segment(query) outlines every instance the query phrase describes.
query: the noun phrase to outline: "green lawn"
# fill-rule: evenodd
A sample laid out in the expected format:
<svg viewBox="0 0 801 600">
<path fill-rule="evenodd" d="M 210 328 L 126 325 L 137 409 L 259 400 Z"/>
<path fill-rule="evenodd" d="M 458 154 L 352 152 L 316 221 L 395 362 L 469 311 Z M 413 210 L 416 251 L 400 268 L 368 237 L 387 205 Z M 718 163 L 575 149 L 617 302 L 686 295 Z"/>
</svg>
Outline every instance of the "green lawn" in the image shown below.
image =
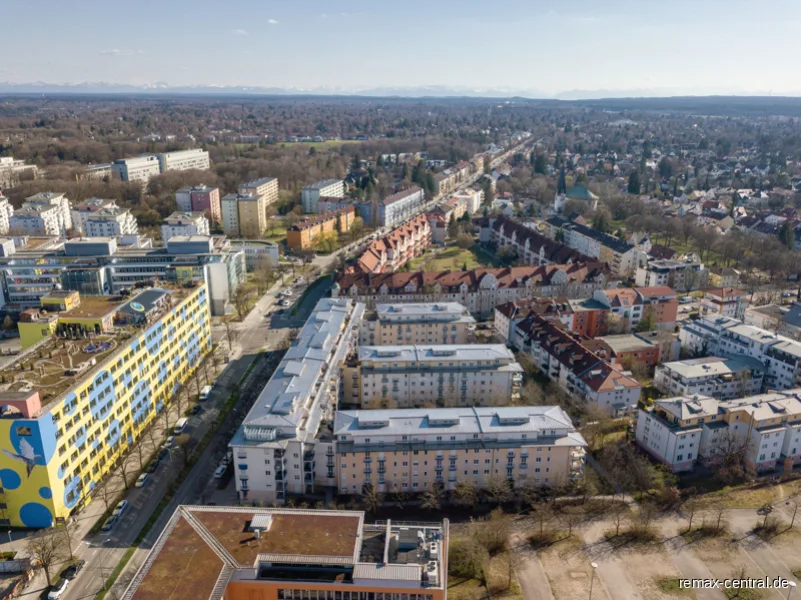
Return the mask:
<svg viewBox="0 0 801 600">
<path fill-rule="evenodd" d="M 269 222 L 268 227 L 263 236 L 266 240 L 273 242 L 278 242 L 285 239 L 287 235 L 287 230 L 280 221 L 274 221 L 270 223 Z"/>
<path fill-rule="evenodd" d="M 467 269 L 471 269 L 484 266 L 498 266 L 497 260 L 482 249 L 476 246 L 470 249 L 463 249 L 455 245 L 444 248 L 433 248 L 410 263 L 410 270 L 414 271 L 418 270 L 425 264 L 427 269 L 432 271 L 453 270 L 460 270 L 466 265 Z"/>
</svg>

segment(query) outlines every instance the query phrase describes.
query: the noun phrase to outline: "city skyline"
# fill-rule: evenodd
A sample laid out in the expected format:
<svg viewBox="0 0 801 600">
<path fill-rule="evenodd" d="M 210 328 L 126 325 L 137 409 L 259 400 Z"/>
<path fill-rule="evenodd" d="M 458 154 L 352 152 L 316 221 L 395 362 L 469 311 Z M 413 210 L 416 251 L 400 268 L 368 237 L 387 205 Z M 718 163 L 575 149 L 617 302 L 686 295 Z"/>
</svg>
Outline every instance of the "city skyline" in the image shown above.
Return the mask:
<svg viewBox="0 0 801 600">
<path fill-rule="evenodd" d="M 614 0 L 599 8 L 588 0 L 576 1 L 567 8 L 552 0 L 510 0 L 491 6 L 474 1 L 425 3 L 411 0 L 400 10 L 360 0 L 348 3 L 346 10 L 330 1 L 310 0 L 300 6 L 251 0 L 228 3 L 221 15 L 209 1 L 176 0 L 166 5 L 144 0 L 140 10 L 121 19 L 96 0 L 50 5 L 47 11 L 18 0 L 10 0 L 5 9 L 8 22 L 34 24 L 39 37 L 58 40 L 66 29 L 85 32 L 56 53 L 52 44 L 30 45 L 33 26 L 12 27 L 4 34 L 10 46 L 27 50 L 11 54 L 0 69 L 0 82 L 27 84 L 38 82 L 73 85 L 88 82 L 154 88 L 198 86 L 206 88 L 254 87 L 311 93 L 367 93 L 409 95 L 515 95 L 546 98 L 731 94 L 738 95 L 801 95 L 801 87 L 787 79 L 801 51 L 793 33 L 801 19 L 801 7 L 786 0 L 770 0 L 759 14 L 753 14 L 754 4 L 743 0 L 698 3 L 676 0 L 658 8 L 626 0 Z"/>
</svg>

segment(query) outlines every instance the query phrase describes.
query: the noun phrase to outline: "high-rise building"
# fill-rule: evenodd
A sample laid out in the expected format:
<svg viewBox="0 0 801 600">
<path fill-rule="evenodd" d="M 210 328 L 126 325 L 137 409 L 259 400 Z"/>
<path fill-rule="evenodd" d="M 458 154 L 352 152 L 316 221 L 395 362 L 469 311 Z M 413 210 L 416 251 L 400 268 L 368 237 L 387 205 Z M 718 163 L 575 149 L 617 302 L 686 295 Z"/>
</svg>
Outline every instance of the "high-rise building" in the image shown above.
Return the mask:
<svg viewBox="0 0 801 600">
<path fill-rule="evenodd" d="M 206 284 L 190 287 L 152 288 L 128 299 L 101 296 L 81 298 L 78 306 L 29 324 L 40 335 L 40 359 L 35 358 L 32 370 L 22 370 L 0 395 L 0 403 L 5 407 L 0 432 L 6 451 L 0 456 L 3 510 L 1 523 L 7 526 L 41 528 L 63 520 L 85 503 L 91 492 L 130 445 L 172 399 L 178 386 L 185 381 L 211 347 L 210 315 Z M 114 330 L 122 324 L 132 336 L 121 336 Z M 85 337 L 86 332 L 94 333 L 91 340 Z"/>
<path fill-rule="evenodd" d="M 7 198 L 0 195 L 0 234 L 6 234 L 9 232 L 10 224 L 10 219 L 14 213 L 14 209 Z"/>
<path fill-rule="evenodd" d="M 57 208 L 57 224 L 60 234 L 64 235 L 73 227 L 70 204 L 65 194 L 52 192 L 44 192 L 28 197 L 22 207 L 25 208 L 39 206 L 47 207 L 48 206 L 53 206 Z"/>
<path fill-rule="evenodd" d="M 210 235 L 209 223 L 203 212 L 186 212 L 176 211 L 166 218 L 161 228 L 162 241 L 166 242 L 171 238 L 175 236 L 189 236 L 202 235 L 206 236 Z"/>
<path fill-rule="evenodd" d="M 427 523 L 394 521 L 366 525 L 363 512 L 347 511 L 185 505 L 177 508 L 123 596 L 123 600 L 193 600 L 216 598 L 232 600 L 446 600 L 449 530 L 449 521 Z"/>
<path fill-rule="evenodd" d="M 266 206 L 266 196 L 253 193 L 242 194 L 238 193 L 232 193 L 223 197 L 221 202 L 222 206 L 223 229 L 225 234 L 229 236 L 256 239 L 261 237 L 267 227 Z"/>
<path fill-rule="evenodd" d="M 138 225 L 136 219 L 127 208 L 122 208 L 114 206 L 87 213 L 82 216 L 82 223 L 85 237 L 114 237 L 138 234 Z"/>
<path fill-rule="evenodd" d="M 318 201 L 321 197 L 336 198 L 344 198 L 345 194 L 345 184 L 343 180 L 337 179 L 328 179 L 313 183 L 302 188 L 302 202 L 304 213 L 318 213 Z"/>
<path fill-rule="evenodd" d="M 57 236 L 62 234 L 61 226 L 60 211 L 58 206 L 46 204 L 35 204 L 22 207 L 13 214 L 9 220 L 9 232 L 16 235 L 40 235 Z"/>
<path fill-rule="evenodd" d="M 263 197 L 264 207 L 277 201 L 279 196 L 279 183 L 276 177 L 265 177 L 259 179 L 253 180 L 239 185 L 238 189 L 238 193 L 242 195 L 254 195 Z"/>
<path fill-rule="evenodd" d="M 190 149 L 186 150 L 158 154 L 159 167 L 162 173 L 169 171 L 197 169 L 202 170 L 208 170 L 210 167 L 209 153 L 201 149 Z"/>
<path fill-rule="evenodd" d="M 74 231 L 79 234 L 85 234 L 84 222 L 84 218 L 88 215 L 104 209 L 117 208 L 116 200 L 101 199 L 93 197 L 78 204 L 72 207 L 71 213 Z"/>
<path fill-rule="evenodd" d="M 176 193 L 176 202 L 178 210 L 184 212 L 201 212 L 205 214 L 211 223 L 218 223 L 222 222 L 222 215 L 220 203 L 220 193 L 219 188 L 200 185 L 198 186 L 180 188 Z"/>
</svg>

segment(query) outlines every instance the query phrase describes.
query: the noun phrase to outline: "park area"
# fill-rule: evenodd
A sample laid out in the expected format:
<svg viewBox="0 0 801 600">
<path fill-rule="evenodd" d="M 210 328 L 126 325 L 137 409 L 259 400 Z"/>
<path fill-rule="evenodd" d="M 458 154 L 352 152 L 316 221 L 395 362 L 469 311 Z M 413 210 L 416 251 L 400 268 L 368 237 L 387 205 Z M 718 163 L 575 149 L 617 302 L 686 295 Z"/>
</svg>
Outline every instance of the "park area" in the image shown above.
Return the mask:
<svg viewBox="0 0 801 600">
<path fill-rule="evenodd" d="M 498 267 L 502 266 L 501 262 L 493 255 L 478 245 L 466 249 L 454 244 L 443 247 L 433 247 L 429 249 L 425 253 L 409 263 L 409 271 L 416 271 L 422 269 L 426 271 L 437 271 L 471 269 L 482 267 Z"/>
</svg>

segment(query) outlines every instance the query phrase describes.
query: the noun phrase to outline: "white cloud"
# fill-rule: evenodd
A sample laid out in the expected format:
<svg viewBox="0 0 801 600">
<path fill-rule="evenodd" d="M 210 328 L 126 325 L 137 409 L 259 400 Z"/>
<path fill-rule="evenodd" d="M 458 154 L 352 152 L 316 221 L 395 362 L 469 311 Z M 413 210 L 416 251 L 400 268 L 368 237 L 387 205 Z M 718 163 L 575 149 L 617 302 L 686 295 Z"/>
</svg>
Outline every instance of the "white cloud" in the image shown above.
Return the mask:
<svg viewBox="0 0 801 600">
<path fill-rule="evenodd" d="M 274 19 L 270 19 L 266 22 L 271 25 L 276 25 L 280 22 Z"/>
<path fill-rule="evenodd" d="M 102 56 L 122 56 L 124 57 L 137 55 L 141 55 L 145 54 L 145 51 L 140 49 L 136 50 L 123 50 L 114 48 L 116 49 L 101 50 L 99 54 Z"/>
<path fill-rule="evenodd" d="M 249 35 L 249 31 L 242 29 L 236 29 L 231 32 L 235 35 L 240 36 L 245 36 Z"/>
</svg>

